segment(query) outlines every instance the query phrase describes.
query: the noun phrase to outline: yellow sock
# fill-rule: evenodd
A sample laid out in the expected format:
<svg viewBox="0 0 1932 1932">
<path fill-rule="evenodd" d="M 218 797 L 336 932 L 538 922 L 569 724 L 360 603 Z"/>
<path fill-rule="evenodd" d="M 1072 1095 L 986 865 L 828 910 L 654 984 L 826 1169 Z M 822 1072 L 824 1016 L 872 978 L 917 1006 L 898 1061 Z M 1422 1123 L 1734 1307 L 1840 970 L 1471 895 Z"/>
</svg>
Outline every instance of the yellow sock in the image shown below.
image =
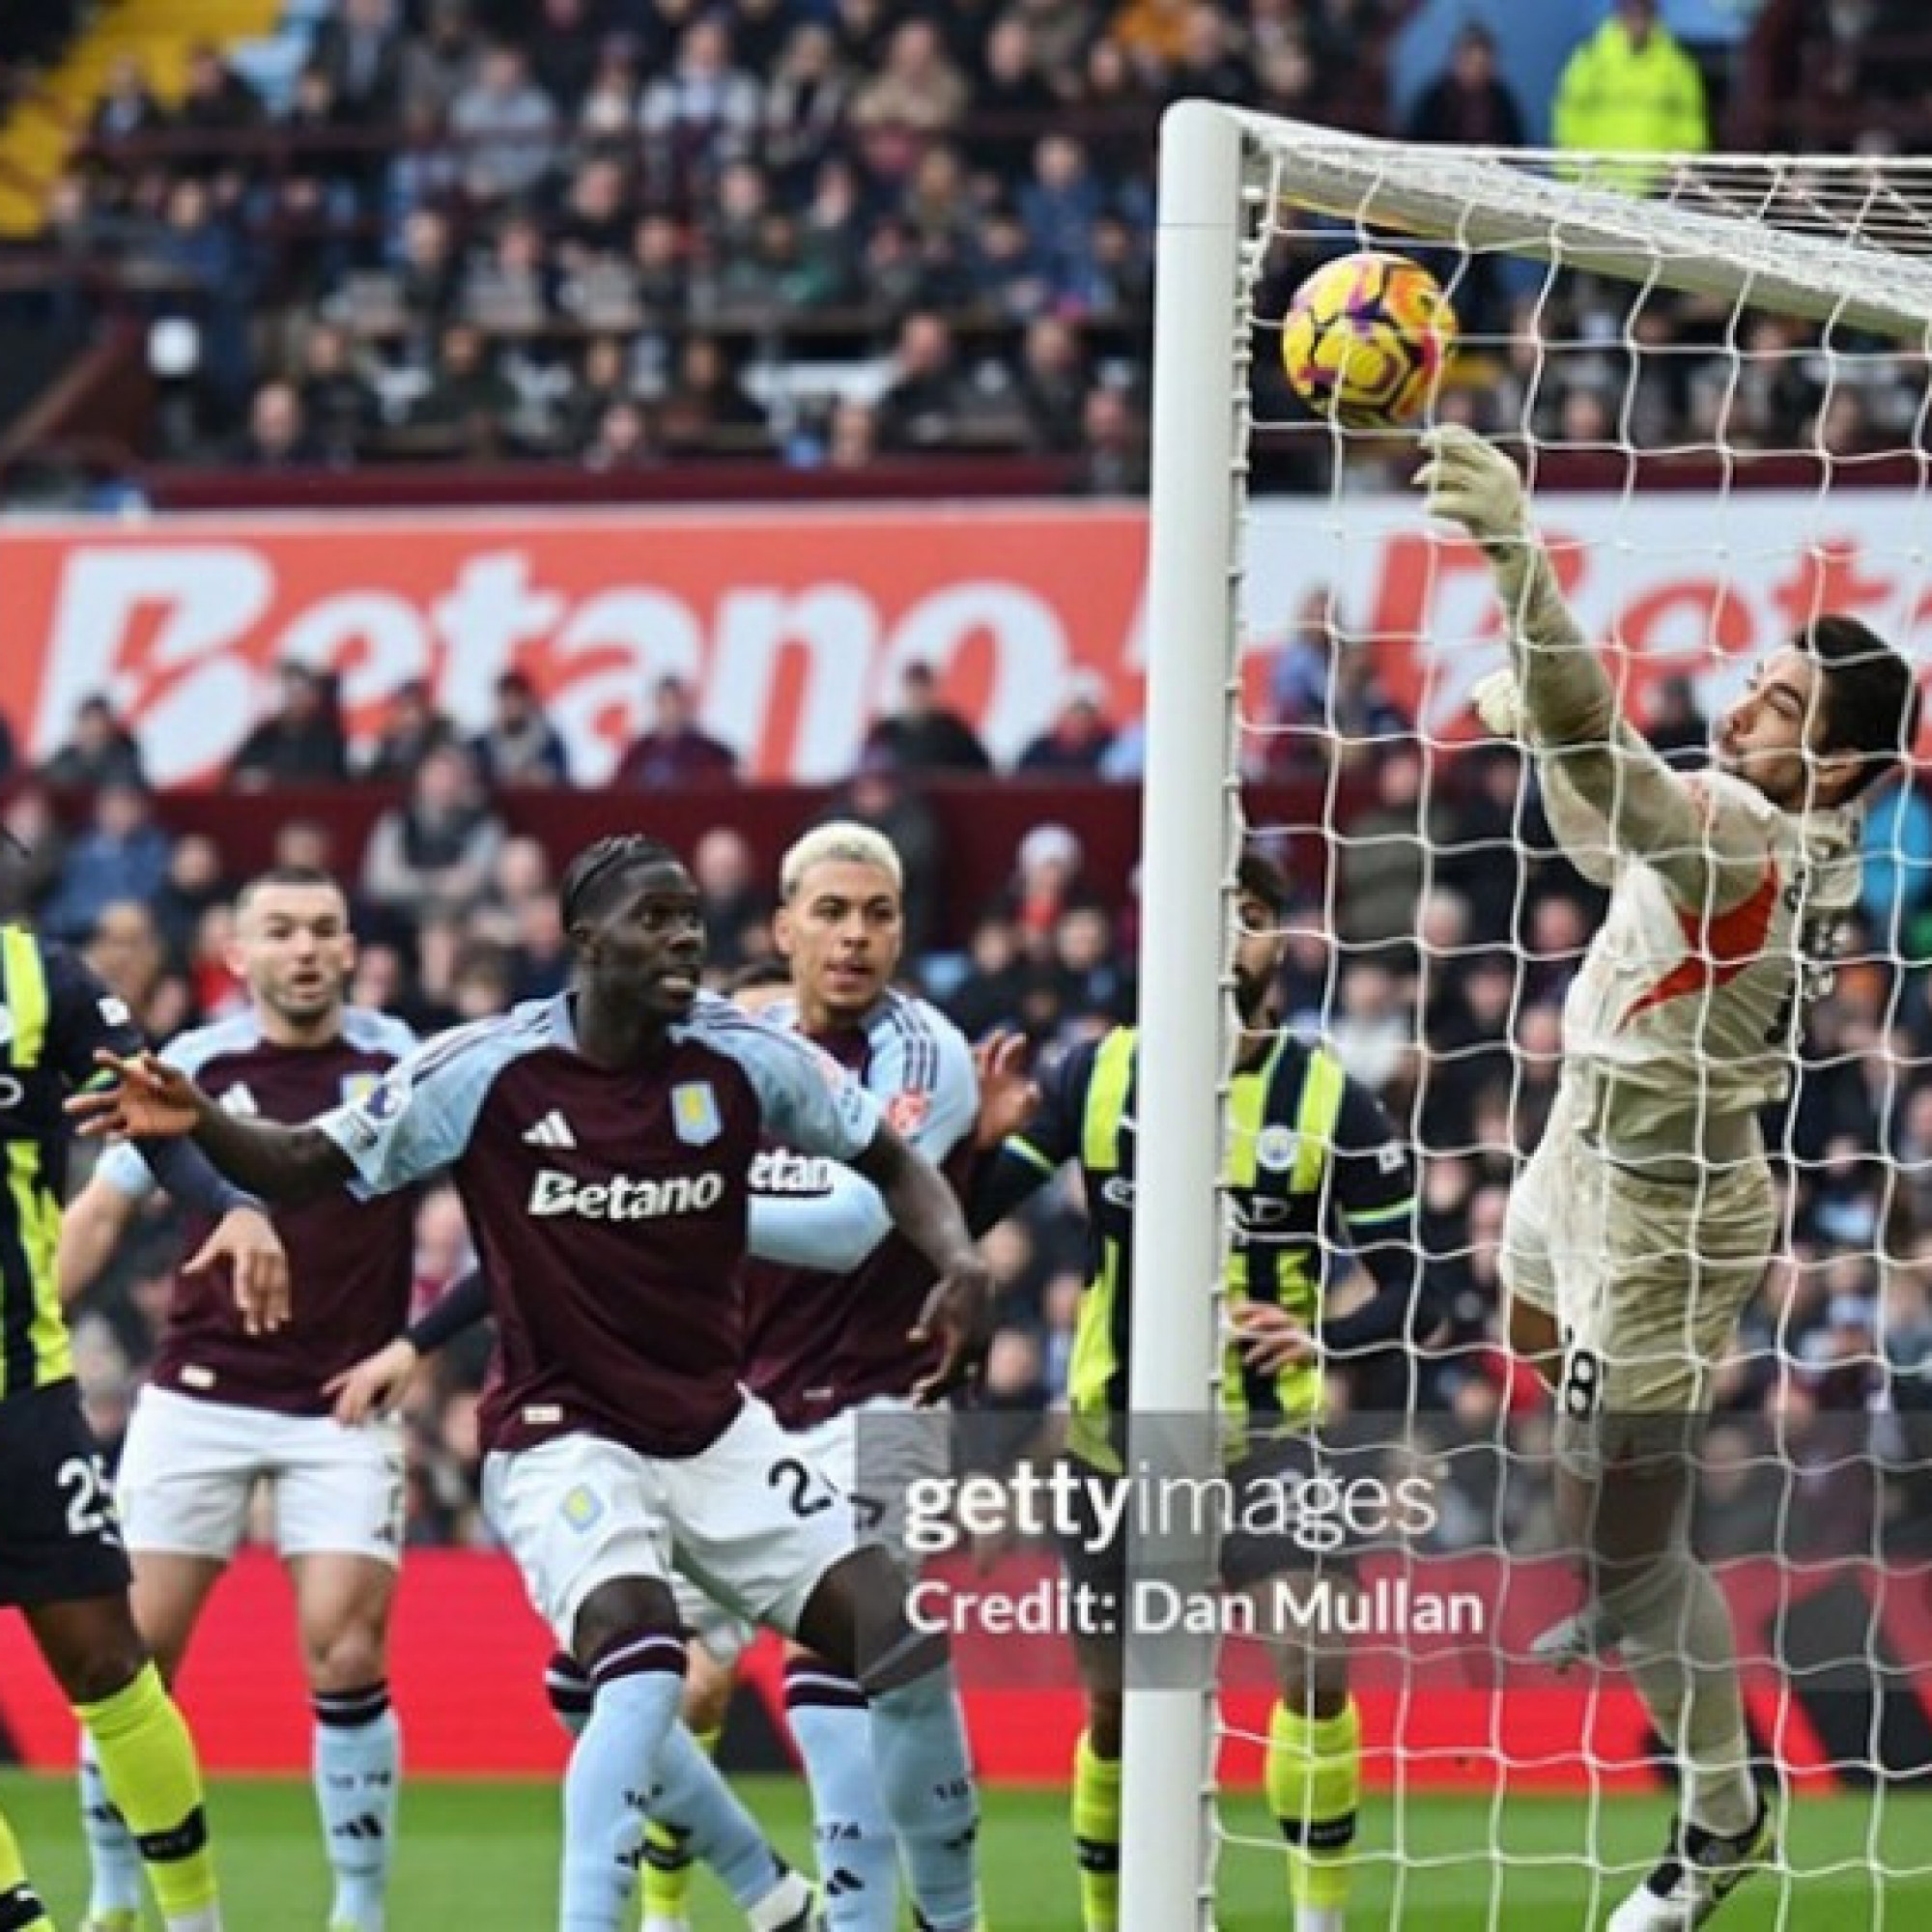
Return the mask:
<svg viewBox="0 0 1932 1932">
<path fill-rule="evenodd" d="M 124 1689 L 98 1702 L 74 1707 L 76 1716 L 93 1739 L 106 1790 L 134 1836 L 164 1920 L 169 1924 L 205 1922 L 218 1892 L 209 1841 L 199 1766 L 187 1728 L 152 1663 L 147 1665 Z"/>
<path fill-rule="evenodd" d="M 29 1883 L 18 1844 L 4 1816 L 0 1816 L 0 1932 L 30 1932 L 30 1928 L 51 1928 L 52 1920 Z"/>
<path fill-rule="evenodd" d="M 648 1926 L 660 1920 L 677 1924 L 687 1920 L 695 1863 L 686 1838 L 651 1822 L 646 1826 L 640 1886 L 644 1924 Z M 716 1727 L 692 1733 L 706 1753 L 714 1756 L 723 1731 Z"/>
<path fill-rule="evenodd" d="M 1094 1751 L 1088 1735 L 1083 1731 L 1076 1747 L 1072 1805 L 1072 1826 L 1078 1868 L 1084 1932 L 1116 1932 L 1119 1909 L 1122 1767 L 1119 1761 L 1102 1759 Z"/>
<path fill-rule="evenodd" d="M 1289 1845 L 1290 1889 L 1293 1903 L 1316 1908 L 1341 1908 L 1348 1900 L 1360 1788 L 1360 1726 L 1357 1707 L 1351 1697 L 1339 1715 L 1325 1719 L 1304 1718 L 1277 1701 L 1271 1715 L 1265 1769 L 1266 1796 Z"/>
</svg>

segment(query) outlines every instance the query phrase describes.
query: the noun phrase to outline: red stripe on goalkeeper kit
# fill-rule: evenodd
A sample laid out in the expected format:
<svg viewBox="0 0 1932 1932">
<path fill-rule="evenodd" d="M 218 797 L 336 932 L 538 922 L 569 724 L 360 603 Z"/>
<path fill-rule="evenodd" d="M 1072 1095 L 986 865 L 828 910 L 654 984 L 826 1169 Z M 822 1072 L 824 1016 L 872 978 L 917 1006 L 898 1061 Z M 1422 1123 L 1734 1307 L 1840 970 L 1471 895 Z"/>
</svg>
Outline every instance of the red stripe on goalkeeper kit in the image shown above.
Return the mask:
<svg viewBox="0 0 1932 1932">
<path fill-rule="evenodd" d="M 1767 940 L 1777 900 L 1779 878 L 1776 861 L 1768 858 L 1762 878 L 1749 896 L 1729 911 L 1704 919 L 1694 912 L 1679 909 L 1686 944 L 1694 950 L 1628 1007 L 1618 1023 L 1621 1030 L 1641 1012 L 1675 999 L 1724 985 L 1736 978 L 1759 956 Z"/>
</svg>

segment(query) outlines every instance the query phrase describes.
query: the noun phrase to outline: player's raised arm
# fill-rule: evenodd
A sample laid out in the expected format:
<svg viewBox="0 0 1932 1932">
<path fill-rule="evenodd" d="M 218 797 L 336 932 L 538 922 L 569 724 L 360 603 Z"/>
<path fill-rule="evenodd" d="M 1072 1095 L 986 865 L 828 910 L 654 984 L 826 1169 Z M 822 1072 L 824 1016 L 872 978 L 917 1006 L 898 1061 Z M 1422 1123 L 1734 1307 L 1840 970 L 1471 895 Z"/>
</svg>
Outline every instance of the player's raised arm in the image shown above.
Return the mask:
<svg viewBox="0 0 1932 1932">
<path fill-rule="evenodd" d="M 1723 907 L 1745 898 L 1760 883 L 1764 845 L 1746 821 L 1714 822 L 1692 785 L 1671 769 L 1622 715 L 1609 676 L 1562 597 L 1548 553 L 1530 526 L 1521 476 L 1508 457 L 1461 425 L 1443 425 L 1422 438 L 1429 459 L 1417 476 L 1431 514 L 1460 526 L 1489 557 L 1503 605 L 1521 714 L 1542 769 L 1602 817 L 1615 850 L 1654 866 L 1687 903 Z"/>
<path fill-rule="evenodd" d="M 237 1184 L 270 1200 L 285 1203 L 311 1198 L 343 1184 L 354 1171 L 349 1156 L 314 1123 L 294 1126 L 234 1117 L 179 1069 L 148 1054 L 123 1056 L 102 1052 L 97 1059 L 114 1077 L 110 1084 L 75 1094 L 67 1104 L 81 1135 L 150 1140 L 191 1138 L 219 1171 Z"/>
</svg>

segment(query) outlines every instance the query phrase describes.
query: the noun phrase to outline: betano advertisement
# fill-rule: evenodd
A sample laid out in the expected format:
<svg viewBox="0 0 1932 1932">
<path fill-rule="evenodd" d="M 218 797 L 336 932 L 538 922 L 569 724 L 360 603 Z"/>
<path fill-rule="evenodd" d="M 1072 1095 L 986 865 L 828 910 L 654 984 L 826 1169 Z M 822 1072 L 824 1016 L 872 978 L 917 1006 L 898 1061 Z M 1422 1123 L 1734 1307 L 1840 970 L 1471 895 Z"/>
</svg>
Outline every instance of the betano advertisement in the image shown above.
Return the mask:
<svg viewBox="0 0 1932 1932">
<path fill-rule="evenodd" d="M 1139 711 L 1144 670 L 1145 517 L 1130 510 L 1037 504 L 1028 508 L 196 519 L 18 526 L 0 532 L 0 701 L 38 759 L 56 748 L 80 698 L 104 690 L 136 724 L 156 782 L 211 781 L 269 701 L 272 666 L 294 658 L 337 669 L 355 730 L 368 733 L 397 686 L 420 678 L 460 722 L 480 723 L 497 675 L 514 664 L 535 678 L 571 743 L 581 781 L 600 780 L 645 717 L 651 681 L 672 671 L 695 683 L 705 726 L 739 750 L 751 776 L 810 781 L 841 777 L 907 662 L 931 660 L 998 755 L 1009 756 L 1046 723 L 1073 672 L 1098 672 L 1120 719 Z M 1733 690 L 1750 654 L 1821 607 L 1861 613 L 1916 650 L 1932 617 L 1921 502 L 1908 492 L 1552 497 L 1543 515 L 1577 611 L 1592 634 L 1625 652 L 1633 688 L 1666 670 L 1691 670 L 1712 704 Z M 1496 662 L 1496 614 L 1480 556 L 1429 531 L 1412 497 L 1388 496 L 1255 503 L 1246 537 L 1250 681 L 1311 596 L 1329 589 L 1344 629 L 1374 643 L 1385 682 L 1430 730 L 1456 731 L 1470 685 Z"/>
</svg>

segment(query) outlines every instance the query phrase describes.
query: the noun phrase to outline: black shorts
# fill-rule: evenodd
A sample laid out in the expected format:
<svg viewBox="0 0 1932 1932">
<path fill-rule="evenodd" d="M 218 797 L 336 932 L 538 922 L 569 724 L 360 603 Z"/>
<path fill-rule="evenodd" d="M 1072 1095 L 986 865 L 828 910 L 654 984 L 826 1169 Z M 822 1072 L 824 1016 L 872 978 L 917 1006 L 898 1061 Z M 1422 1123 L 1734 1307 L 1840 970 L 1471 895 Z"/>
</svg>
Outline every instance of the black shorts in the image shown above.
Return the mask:
<svg viewBox="0 0 1932 1932">
<path fill-rule="evenodd" d="M 1219 1535 L 1216 1581 L 1236 1591 L 1272 1577 L 1350 1570 L 1360 1542 L 1348 1524 L 1333 1520 L 1320 1492 L 1304 1491 L 1311 1478 L 1327 1473 L 1325 1461 L 1306 1434 L 1293 1434 L 1269 1440 L 1225 1469 L 1226 1487 L 1212 1507 Z M 1129 1538 L 1119 1531 L 1126 1516 L 1111 1514 L 1118 1532 L 1110 1536 L 1096 1507 L 1101 1495 L 1117 1489 L 1121 1481 L 1073 1457 L 1068 1460 L 1079 1479 L 1073 1533 L 1061 1539 L 1063 1561 L 1070 1581 L 1111 1601 L 1123 1595 Z"/>
<path fill-rule="evenodd" d="M 66 1380 L 0 1402 L 0 1492 L 7 1499 L 0 1513 L 0 1605 L 16 1605 L 73 1601 L 126 1592 L 131 1577 L 102 1454 L 83 1415 L 75 1382 Z"/>
</svg>

